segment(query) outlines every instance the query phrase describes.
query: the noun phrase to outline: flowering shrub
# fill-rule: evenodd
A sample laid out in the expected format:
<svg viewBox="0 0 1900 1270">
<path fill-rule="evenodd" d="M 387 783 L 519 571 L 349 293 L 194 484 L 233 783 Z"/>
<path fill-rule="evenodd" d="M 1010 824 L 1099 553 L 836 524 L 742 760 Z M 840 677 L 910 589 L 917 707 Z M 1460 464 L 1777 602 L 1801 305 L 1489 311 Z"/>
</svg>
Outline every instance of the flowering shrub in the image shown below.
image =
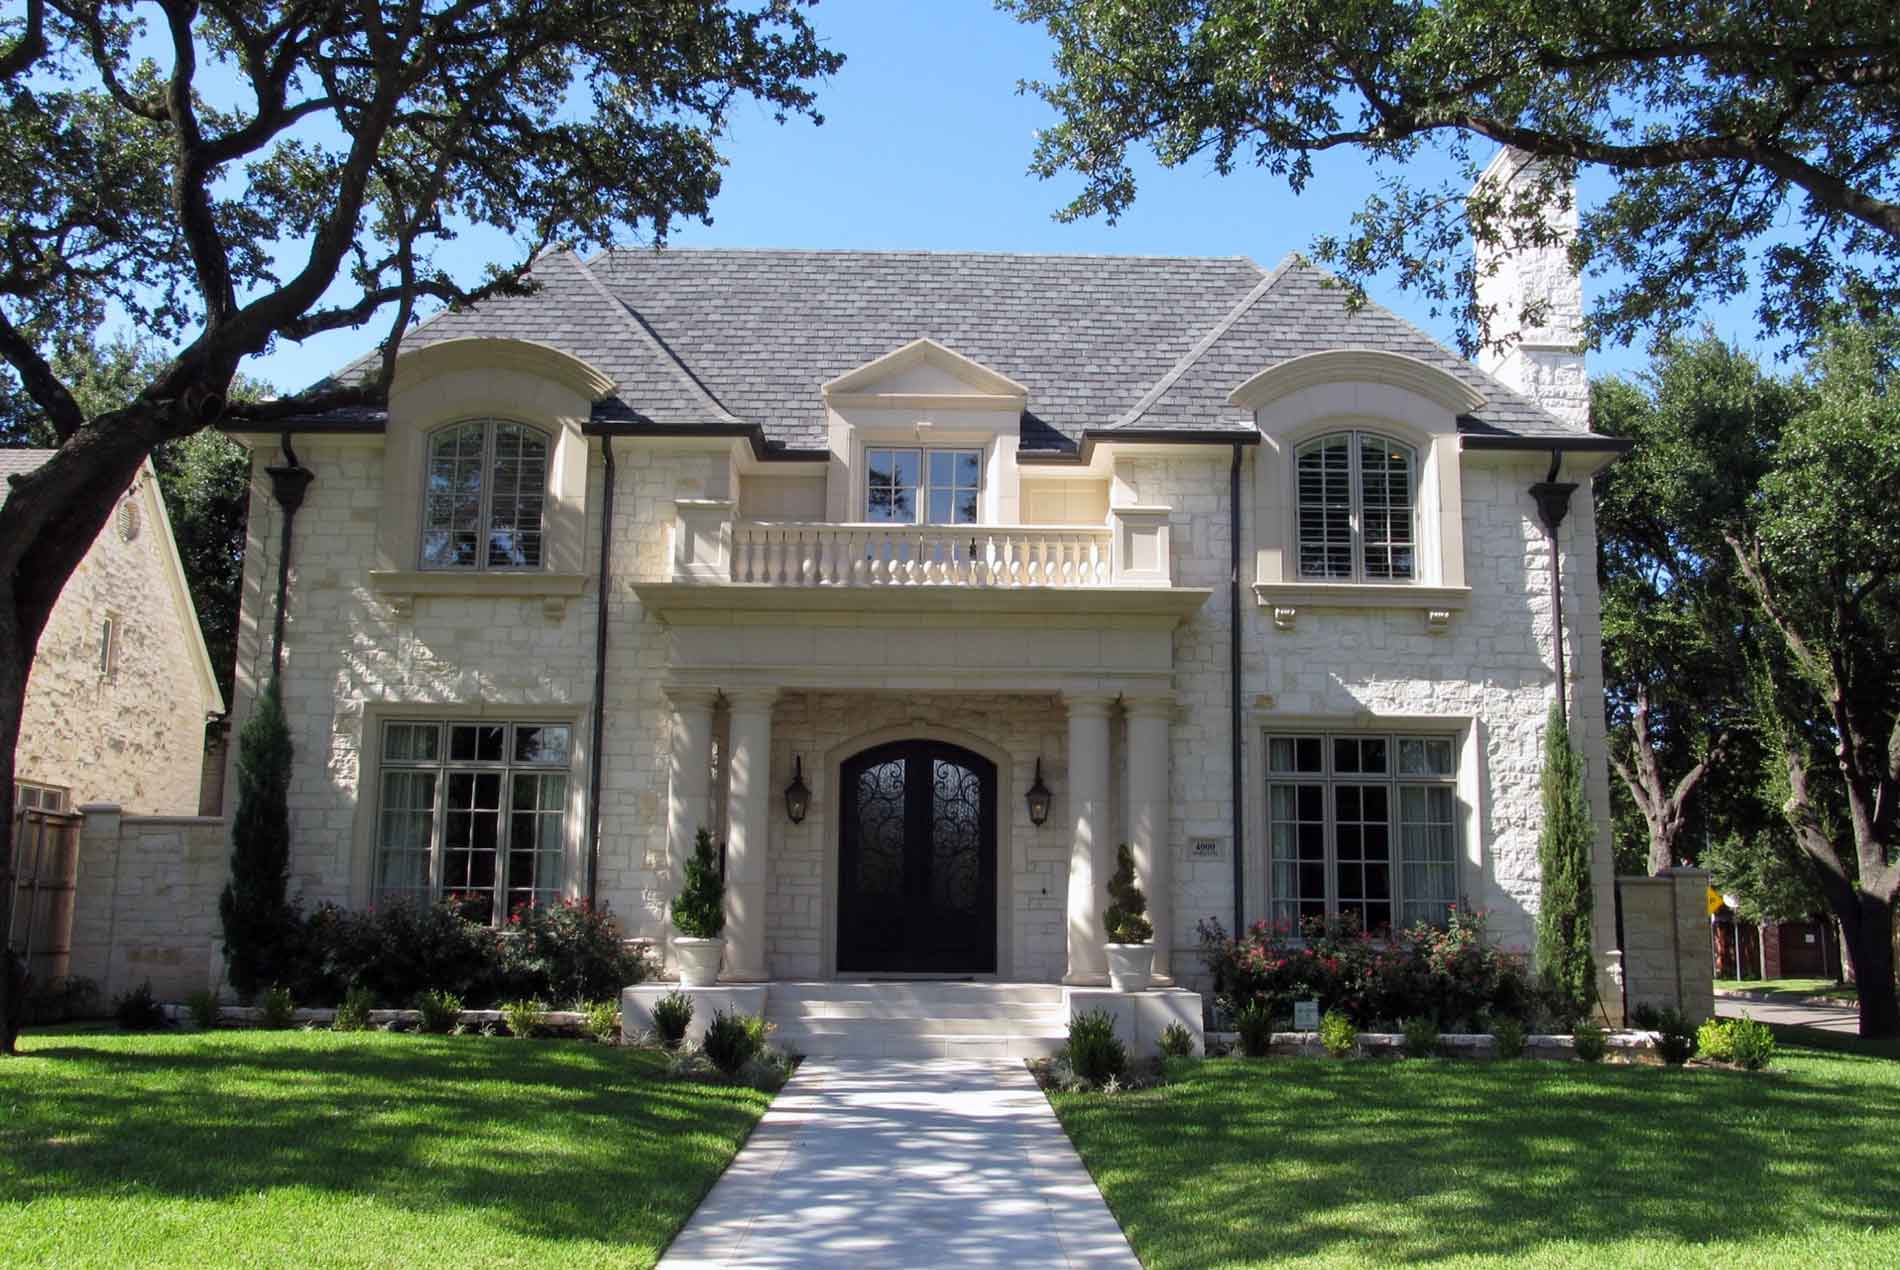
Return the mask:
<svg viewBox="0 0 1900 1270">
<path fill-rule="evenodd" d="M 1382 941 L 1362 932 L 1352 917 L 1307 919 L 1295 940 L 1285 926 L 1258 922 L 1241 938 L 1230 937 L 1218 923 L 1201 923 L 1202 957 L 1213 975 L 1216 1000 L 1232 1014 L 1256 1004 L 1276 1019 L 1290 1016 L 1294 1001 L 1316 998 L 1323 1012 L 1340 1011 L 1362 1030 L 1390 1030 L 1398 1021 L 1423 1017 L 1447 1031 L 1471 1030 L 1480 1015 L 1527 1021 L 1536 1006 L 1522 959 L 1485 942 L 1483 913 L 1453 906 L 1445 928 L 1422 924 Z"/>
<path fill-rule="evenodd" d="M 553 1001 L 589 1000 L 602 997 L 618 998 L 621 989 L 646 978 L 647 966 L 643 955 L 623 949 L 620 926 L 608 911 L 591 907 L 585 901 L 563 901 L 556 905 L 516 907 L 499 937 L 499 960 L 504 996 L 544 995 Z"/>
<path fill-rule="evenodd" d="M 338 1003 L 352 990 L 364 991 L 383 1005 L 405 1006 L 423 992 L 453 995 L 473 1009 L 501 1001 L 537 998 L 560 1002 L 617 997 L 621 989 L 648 976 L 644 956 L 622 949 L 619 924 L 608 911 L 573 901 L 544 906 L 520 906 L 501 930 L 474 919 L 487 903 L 450 895 L 432 904 L 398 901 L 359 911 L 322 905 L 300 924 L 301 972 L 293 986 L 297 1000 L 313 1003 Z"/>
</svg>

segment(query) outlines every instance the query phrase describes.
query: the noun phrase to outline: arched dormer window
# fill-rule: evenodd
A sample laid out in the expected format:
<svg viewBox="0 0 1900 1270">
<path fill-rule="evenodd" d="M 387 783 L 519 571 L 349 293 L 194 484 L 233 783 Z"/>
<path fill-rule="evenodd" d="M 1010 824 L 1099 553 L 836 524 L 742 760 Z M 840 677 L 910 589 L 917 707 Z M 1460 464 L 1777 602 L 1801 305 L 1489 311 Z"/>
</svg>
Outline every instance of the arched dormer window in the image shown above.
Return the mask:
<svg viewBox="0 0 1900 1270">
<path fill-rule="evenodd" d="M 421 542 L 421 566 L 427 569 L 540 569 L 543 565 L 543 517 L 548 487 L 550 438 L 539 430 L 521 423 L 485 419 L 460 422 L 436 431 L 429 437 Z"/>
<path fill-rule="evenodd" d="M 1301 580 L 1388 582 L 1416 580 L 1418 573 L 1415 518 L 1418 464 L 1415 450 L 1389 438 L 1366 432 L 1337 432 L 1315 438 L 1297 449 L 1296 555 Z"/>
</svg>

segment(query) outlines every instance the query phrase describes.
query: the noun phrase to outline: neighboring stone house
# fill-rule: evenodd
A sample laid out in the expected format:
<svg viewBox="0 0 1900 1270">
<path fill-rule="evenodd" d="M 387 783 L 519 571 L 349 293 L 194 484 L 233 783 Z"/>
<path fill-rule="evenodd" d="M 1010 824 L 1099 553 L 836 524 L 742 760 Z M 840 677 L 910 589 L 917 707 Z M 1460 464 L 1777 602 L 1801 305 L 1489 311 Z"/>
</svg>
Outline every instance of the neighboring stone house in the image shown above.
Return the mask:
<svg viewBox="0 0 1900 1270">
<path fill-rule="evenodd" d="M 155 473 L 148 461 L 64 587 L 39 642 L 26 692 L 21 734 L 15 756 L 16 806 L 68 812 L 86 803 L 114 803 L 129 813 L 190 816 L 198 812 L 208 718 L 223 713 L 224 704 L 205 645 Z M 55 452 L 43 449 L 0 449 L 0 502 L 4 502 L 12 475 L 33 471 Z"/>
<path fill-rule="evenodd" d="M 1198 925 L 1351 911 L 1376 929 L 1440 918 L 1454 901 L 1483 906 L 1501 943 L 1527 948 L 1534 932 L 1542 729 L 1556 685 L 1551 561 L 1540 502 L 1558 512 L 1568 692 L 1601 826 L 1595 870 L 1598 947 L 1615 943 L 1590 475 L 1622 447 L 1588 431 L 1579 288 L 1558 247 L 1504 262 L 1495 286 L 1538 289 L 1550 318 L 1505 356 L 1474 367 L 1377 305 L 1357 311 L 1308 263 L 1186 258 L 679 249 L 543 257 L 534 294 L 431 318 L 406 337 L 387 411 L 346 411 L 240 437 L 255 453 L 238 675 L 238 722 L 269 675 L 283 517 L 265 469 L 294 459 L 314 475 L 292 524 L 283 678 L 295 743 L 293 890 L 352 906 L 450 891 L 487 897 L 495 921 L 524 901 L 594 898 L 657 939 L 698 828 L 723 842 L 729 886 L 726 973 L 733 980 L 815 980 L 913 972 L 1084 984 L 1102 980 L 1104 887 L 1118 842 L 1129 842 L 1155 907 L 1160 971 L 1194 982 Z M 1047 818 L 1031 817 L 1030 790 L 1052 792 Z M 794 821 L 785 792 L 809 793 Z"/>
</svg>

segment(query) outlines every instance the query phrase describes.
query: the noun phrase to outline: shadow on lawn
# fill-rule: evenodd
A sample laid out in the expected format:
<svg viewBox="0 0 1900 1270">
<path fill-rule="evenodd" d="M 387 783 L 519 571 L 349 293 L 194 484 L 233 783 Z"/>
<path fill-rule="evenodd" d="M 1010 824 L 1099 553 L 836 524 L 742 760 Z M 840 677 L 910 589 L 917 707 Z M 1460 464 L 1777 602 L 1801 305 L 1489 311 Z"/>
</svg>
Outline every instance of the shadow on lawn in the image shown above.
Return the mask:
<svg viewBox="0 0 1900 1270">
<path fill-rule="evenodd" d="M 84 1035 L 39 1036 L 24 1060 L 0 1067 L 0 1097 L 11 1093 L 20 1112 L 0 1122 L 0 1200 L 16 1203 L 89 1194 L 124 1195 L 130 1187 L 159 1196 L 215 1200 L 284 1186 L 348 1194 L 419 1212 L 471 1206 L 523 1236 L 546 1240 L 665 1240 L 672 1228 L 654 1229 L 656 1211 L 683 1221 L 755 1122 L 768 1099 L 752 1090 L 659 1080 L 664 1061 L 656 1056 L 575 1042 L 285 1033 L 280 1044 L 222 1036 L 162 1036 L 127 1047 L 90 1044 Z"/>
<path fill-rule="evenodd" d="M 1462 1255 L 1520 1257 L 1548 1244 L 1601 1245 L 1629 1239 L 1739 1242 L 1826 1225 L 1883 1228 L 1900 1205 L 1900 1160 L 1874 1128 L 1900 1116 L 1900 1087 L 1884 1064 L 1849 1086 L 1819 1075 L 1535 1064 L 1341 1063 L 1275 1060 L 1210 1063 L 1180 1084 L 1141 1095 L 1058 1099 L 1064 1120 L 1147 1266 L 1298 1259 L 1351 1250 L 1375 1260 L 1425 1260 Z"/>
</svg>

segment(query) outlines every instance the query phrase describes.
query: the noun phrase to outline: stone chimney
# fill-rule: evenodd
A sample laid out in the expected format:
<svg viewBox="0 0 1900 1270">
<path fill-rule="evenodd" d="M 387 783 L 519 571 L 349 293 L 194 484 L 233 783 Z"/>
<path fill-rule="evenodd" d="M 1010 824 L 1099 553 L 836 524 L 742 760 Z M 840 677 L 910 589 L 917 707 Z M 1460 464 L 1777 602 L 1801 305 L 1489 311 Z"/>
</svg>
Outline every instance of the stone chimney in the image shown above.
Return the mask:
<svg viewBox="0 0 1900 1270">
<path fill-rule="evenodd" d="M 1480 308 L 1493 310 L 1486 342 L 1477 359 L 1479 367 L 1538 403 L 1562 420 L 1583 429 L 1589 421 L 1589 398 L 1584 361 L 1583 295 L 1581 279 L 1566 255 L 1579 230 L 1573 185 L 1569 207 L 1550 212 L 1558 240 L 1549 245 L 1477 244 L 1475 295 Z M 1487 167 L 1477 183 L 1503 182 L 1507 186 L 1526 179 L 1536 161 L 1524 152 L 1506 147 Z M 1542 307 L 1534 323 L 1525 321 L 1527 310 Z M 1500 339 L 1510 341 L 1502 351 L 1489 346 Z"/>
</svg>

